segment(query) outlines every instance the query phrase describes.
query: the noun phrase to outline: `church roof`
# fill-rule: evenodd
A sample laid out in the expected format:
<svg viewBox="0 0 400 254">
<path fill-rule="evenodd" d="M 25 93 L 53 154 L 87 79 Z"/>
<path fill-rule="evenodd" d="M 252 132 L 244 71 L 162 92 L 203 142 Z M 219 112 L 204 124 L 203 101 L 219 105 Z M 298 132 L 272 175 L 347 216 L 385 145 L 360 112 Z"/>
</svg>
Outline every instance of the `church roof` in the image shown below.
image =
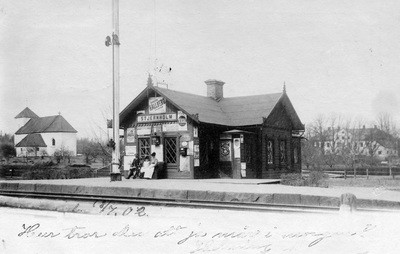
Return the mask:
<svg viewBox="0 0 400 254">
<path fill-rule="evenodd" d="M 29 134 L 20 141 L 16 146 L 17 147 L 47 147 L 41 135 L 37 133 L 32 133 L 34 134 Z"/>
<path fill-rule="evenodd" d="M 15 119 L 20 118 L 35 118 L 39 117 L 39 116 L 35 114 L 32 110 L 27 107 L 25 109 L 18 114 L 15 118 Z"/>
<path fill-rule="evenodd" d="M 64 132 L 75 133 L 77 132 L 61 115 L 58 115 L 54 116 L 42 117 L 34 118 L 30 119 L 27 123 L 18 130 L 15 134 L 30 134 L 35 133 L 58 132 Z"/>
</svg>

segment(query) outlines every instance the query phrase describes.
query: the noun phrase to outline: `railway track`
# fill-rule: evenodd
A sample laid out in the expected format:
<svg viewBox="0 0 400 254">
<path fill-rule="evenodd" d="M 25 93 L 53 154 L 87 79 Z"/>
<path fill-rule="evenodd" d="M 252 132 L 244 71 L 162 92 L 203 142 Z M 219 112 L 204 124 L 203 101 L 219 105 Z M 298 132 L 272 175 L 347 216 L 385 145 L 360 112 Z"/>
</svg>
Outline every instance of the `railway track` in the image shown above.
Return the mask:
<svg viewBox="0 0 400 254">
<path fill-rule="evenodd" d="M 249 211 L 264 211 L 294 213 L 339 213 L 339 207 L 318 206 L 306 205 L 281 204 L 267 203 L 258 203 L 230 201 L 194 200 L 184 199 L 137 197 L 104 195 L 82 194 L 69 194 L 59 193 L 37 192 L 10 190 L 0 190 L 0 196 L 41 199 L 72 201 L 83 201 L 88 202 L 103 201 L 116 203 L 155 206 L 180 207 L 191 208 L 219 209 Z M 357 211 L 364 212 L 398 212 L 398 210 L 378 209 L 362 208 L 358 208 Z"/>
<path fill-rule="evenodd" d="M 116 203 L 142 205 L 153 206 L 180 207 L 189 208 L 218 209 L 245 211 L 285 212 L 288 213 L 336 213 L 339 211 L 339 207 L 332 207 L 300 205 L 280 204 L 260 203 L 216 201 L 198 200 L 151 198 L 119 196 L 102 195 L 82 194 L 47 193 L 23 191 L 7 191 L 1 190 L 0 195 L 11 197 L 27 198 L 72 201 L 88 202 L 103 201 Z M 359 211 L 370 212 L 383 212 L 381 211 L 394 212 L 389 210 L 365 209 L 358 209 Z"/>
<path fill-rule="evenodd" d="M 78 194 L 46 193 L 22 191 L 7 191 L 1 190 L 0 195 L 3 196 L 25 198 L 50 199 L 53 200 L 70 200 L 91 202 L 98 201 L 104 201 L 118 203 L 142 205 L 155 206 L 181 207 L 190 208 L 222 209 L 232 210 L 261 211 L 297 212 L 314 213 L 337 213 L 340 209 L 337 207 L 309 206 L 299 205 L 259 203 L 237 202 L 198 200 L 174 199 L 130 197 L 103 195 L 82 194 Z"/>
</svg>

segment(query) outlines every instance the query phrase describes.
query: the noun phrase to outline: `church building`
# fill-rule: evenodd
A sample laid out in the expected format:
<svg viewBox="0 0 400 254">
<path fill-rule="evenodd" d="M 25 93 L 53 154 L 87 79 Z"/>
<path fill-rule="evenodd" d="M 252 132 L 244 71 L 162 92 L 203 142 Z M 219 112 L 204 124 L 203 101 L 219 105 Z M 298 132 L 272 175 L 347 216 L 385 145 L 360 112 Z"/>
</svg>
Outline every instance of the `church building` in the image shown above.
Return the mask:
<svg viewBox="0 0 400 254">
<path fill-rule="evenodd" d="M 64 117 L 60 115 L 41 117 L 37 115 L 30 109 L 27 107 L 15 117 L 19 123 L 19 127 L 14 136 L 14 142 L 17 156 L 53 156 L 55 151 L 68 152 L 70 156 L 76 156 L 77 150 L 77 131 L 66 121 Z"/>
</svg>

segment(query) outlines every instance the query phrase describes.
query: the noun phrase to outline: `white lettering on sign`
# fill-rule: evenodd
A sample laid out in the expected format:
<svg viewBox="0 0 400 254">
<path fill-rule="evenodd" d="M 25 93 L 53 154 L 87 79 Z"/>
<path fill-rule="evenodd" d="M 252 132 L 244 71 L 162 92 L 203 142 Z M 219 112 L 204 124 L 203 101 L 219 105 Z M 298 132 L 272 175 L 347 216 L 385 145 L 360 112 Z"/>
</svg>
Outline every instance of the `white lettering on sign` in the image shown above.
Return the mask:
<svg viewBox="0 0 400 254">
<path fill-rule="evenodd" d="M 159 114 L 155 115 L 142 115 L 138 116 L 138 122 L 142 122 L 140 123 L 147 122 L 152 122 L 169 121 L 176 121 L 177 117 L 176 114 Z"/>
</svg>

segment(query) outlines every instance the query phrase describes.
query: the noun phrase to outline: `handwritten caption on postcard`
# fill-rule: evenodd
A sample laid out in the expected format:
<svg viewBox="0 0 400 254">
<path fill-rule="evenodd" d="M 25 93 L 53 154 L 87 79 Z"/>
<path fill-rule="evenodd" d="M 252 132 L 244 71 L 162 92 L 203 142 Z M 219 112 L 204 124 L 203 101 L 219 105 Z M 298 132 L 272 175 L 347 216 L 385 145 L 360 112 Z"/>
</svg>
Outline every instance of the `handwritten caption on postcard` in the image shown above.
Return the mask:
<svg viewBox="0 0 400 254">
<path fill-rule="evenodd" d="M 156 245 L 159 240 L 162 243 L 167 241 L 174 245 L 177 250 L 181 247 L 190 247 L 190 253 L 224 252 L 235 252 L 239 251 L 255 253 L 272 253 L 275 247 L 281 250 L 283 245 L 287 253 L 294 246 L 305 248 L 314 248 L 324 242 L 332 240 L 336 241 L 345 238 L 351 238 L 357 240 L 356 238 L 365 238 L 367 234 L 375 229 L 376 225 L 368 224 L 363 227 L 353 231 L 333 232 L 300 231 L 298 232 L 283 231 L 276 227 L 265 229 L 257 229 L 245 226 L 245 227 L 235 231 L 219 231 L 215 229 L 210 229 L 202 228 L 201 223 L 194 227 L 179 225 L 168 226 L 159 230 L 144 230 L 136 227 L 132 224 L 128 223 L 114 230 L 96 229 L 82 225 L 76 225 L 55 230 L 48 225 L 43 225 L 40 223 L 22 224 L 17 236 L 20 238 L 30 238 L 63 239 L 67 241 L 91 239 L 130 239 L 129 241 L 135 240 L 139 243 L 147 240 Z"/>
<path fill-rule="evenodd" d="M 15 227 L 14 236 L 21 241 L 34 242 L 38 241 L 63 242 L 67 247 L 72 240 L 75 245 L 85 245 L 85 241 L 96 242 L 96 246 L 108 243 L 118 243 L 139 247 L 146 243 L 173 253 L 265 253 L 302 253 L 311 250 L 317 253 L 333 246 L 340 244 L 348 246 L 354 244 L 361 247 L 360 251 L 367 251 L 367 245 L 362 245 L 369 239 L 373 239 L 382 228 L 370 223 L 370 220 L 354 224 L 349 219 L 344 223 L 337 217 L 329 217 L 332 222 L 330 227 L 318 227 L 317 219 L 313 217 L 304 218 L 304 215 L 273 215 L 257 214 L 265 219 L 240 220 L 248 217 L 249 214 L 227 212 L 231 215 L 210 210 L 156 207 L 151 206 L 147 207 L 107 201 L 97 201 L 92 203 L 83 202 L 70 205 L 75 208 L 69 216 L 75 219 L 60 224 L 43 220 L 21 220 Z M 344 228 L 339 225 L 349 223 L 348 227 Z M 86 213 L 106 216 L 96 216 L 88 215 Z M 322 220 L 327 217 L 317 217 Z"/>
</svg>

